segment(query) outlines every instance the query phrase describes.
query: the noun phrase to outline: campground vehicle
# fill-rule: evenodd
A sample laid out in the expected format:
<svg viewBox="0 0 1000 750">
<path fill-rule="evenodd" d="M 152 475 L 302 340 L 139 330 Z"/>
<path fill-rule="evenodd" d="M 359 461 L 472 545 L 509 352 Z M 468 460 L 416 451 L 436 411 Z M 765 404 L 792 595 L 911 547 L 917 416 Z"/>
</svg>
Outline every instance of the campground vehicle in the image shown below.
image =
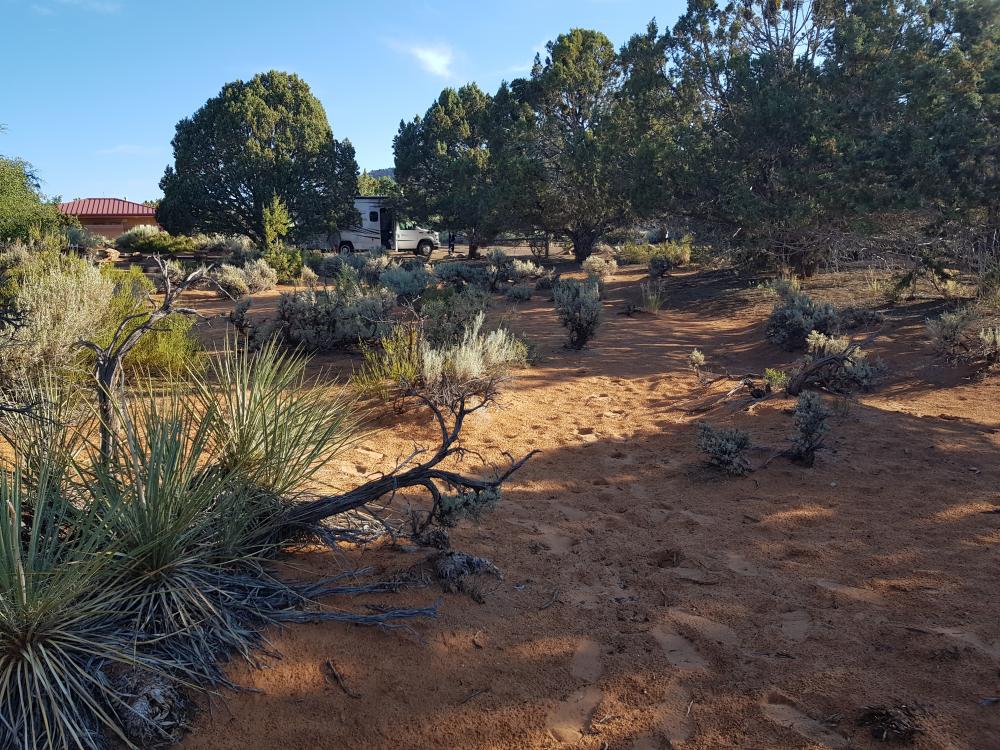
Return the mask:
<svg viewBox="0 0 1000 750">
<path fill-rule="evenodd" d="M 410 251 L 417 255 L 429 256 L 433 250 L 440 247 L 439 233 L 420 227 L 413 221 L 398 220 L 390 198 L 383 196 L 356 196 L 354 201 L 361 218 L 360 226 L 348 228 L 334 235 L 332 247 L 342 252 L 368 251 L 383 248 L 398 251 Z"/>
</svg>

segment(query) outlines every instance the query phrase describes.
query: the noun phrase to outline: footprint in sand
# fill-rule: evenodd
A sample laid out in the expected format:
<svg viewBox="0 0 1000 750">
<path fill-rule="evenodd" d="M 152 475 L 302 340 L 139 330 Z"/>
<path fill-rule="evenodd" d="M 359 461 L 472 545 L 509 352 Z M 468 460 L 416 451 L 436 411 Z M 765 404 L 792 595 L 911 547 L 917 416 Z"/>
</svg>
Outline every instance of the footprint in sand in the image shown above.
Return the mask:
<svg viewBox="0 0 1000 750">
<path fill-rule="evenodd" d="M 698 615 L 691 614 L 677 608 L 669 608 L 668 612 L 673 620 L 682 625 L 692 628 L 705 638 L 727 646 L 739 646 L 739 639 L 735 631 L 723 624 Z"/>
<path fill-rule="evenodd" d="M 770 694 L 761 705 L 762 711 L 767 719 L 775 723 L 790 729 L 806 739 L 823 747 L 832 749 L 845 748 L 849 745 L 847 739 L 820 722 L 810 717 L 789 703 L 785 697 L 779 694 Z"/>
<path fill-rule="evenodd" d="M 667 750 L 674 747 L 674 743 L 687 741 L 693 733 L 693 722 L 688 710 L 691 702 L 691 692 L 676 680 L 672 680 L 666 684 L 664 700 L 649 710 L 652 715 L 651 729 L 637 736 L 633 745 L 633 750 Z"/>
<path fill-rule="evenodd" d="M 801 642 L 807 639 L 811 626 L 811 618 L 809 614 L 806 610 L 795 610 L 782 614 L 779 626 L 782 636 L 789 640 L 796 642 Z"/>
<path fill-rule="evenodd" d="M 871 590 L 838 583 L 838 582 L 820 579 L 815 581 L 818 586 L 844 598 L 859 602 L 871 604 L 882 604 L 881 596 L 875 591 Z"/>
<path fill-rule="evenodd" d="M 761 569 L 749 562 L 740 554 L 736 552 L 727 551 L 725 555 L 726 563 L 726 567 L 731 571 L 739 575 L 748 576 L 756 576 L 761 574 Z"/>
<path fill-rule="evenodd" d="M 697 650 L 693 643 L 681 635 L 668 624 L 658 624 L 651 629 L 650 633 L 661 648 L 669 662 L 679 670 L 702 670 L 707 668 L 707 663 Z"/>
<path fill-rule="evenodd" d="M 585 639 L 578 644 L 570 664 L 570 671 L 573 677 L 591 683 L 576 690 L 554 708 L 548 716 L 546 727 L 551 736 L 557 741 L 563 743 L 579 743 L 585 735 L 590 718 L 603 698 L 603 692 L 599 686 L 594 684 L 600 677 L 603 671 L 600 655 L 600 645 L 592 639 Z"/>
</svg>

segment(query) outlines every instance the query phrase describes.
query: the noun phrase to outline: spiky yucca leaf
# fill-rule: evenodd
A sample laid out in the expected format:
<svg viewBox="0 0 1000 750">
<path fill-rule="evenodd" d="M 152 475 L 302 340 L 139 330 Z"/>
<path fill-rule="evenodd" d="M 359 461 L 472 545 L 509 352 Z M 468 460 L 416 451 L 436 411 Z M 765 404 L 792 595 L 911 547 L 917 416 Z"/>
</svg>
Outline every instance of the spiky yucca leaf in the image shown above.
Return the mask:
<svg viewBox="0 0 1000 750">
<path fill-rule="evenodd" d="M 218 388 L 201 379 L 197 391 L 204 410 L 216 410 L 218 417 L 211 424 L 210 445 L 213 461 L 226 471 L 240 473 L 252 484 L 276 496 L 289 497 L 301 491 L 304 485 L 343 448 L 359 437 L 358 409 L 353 398 L 331 394 L 330 390 L 306 378 L 305 371 L 308 359 L 300 354 L 284 352 L 274 340 L 251 352 L 245 344 L 231 345 L 213 361 L 211 370 Z"/>
<path fill-rule="evenodd" d="M 69 503 L 55 501 L 49 473 L 43 468 L 33 483 L 27 484 L 20 472 L 0 474 L 0 746 L 7 748 L 71 748 L 93 750 L 103 747 L 102 734 L 113 734 L 132 748 L 121 727 L 120 714 L 129 710 L 108 685 L 108 668 L 146 669 L 154 664 L 137 653 L 138 638 L 121 613 L 123 606 L 120 589 L 113 585 L 113 560 L 105 551 L 106 538 L 102 524 L 93 512 L 75 510 L 69 518 Z M 22 524 L 27 504 L 34 508 L 30 528 Z"/>
</svg>

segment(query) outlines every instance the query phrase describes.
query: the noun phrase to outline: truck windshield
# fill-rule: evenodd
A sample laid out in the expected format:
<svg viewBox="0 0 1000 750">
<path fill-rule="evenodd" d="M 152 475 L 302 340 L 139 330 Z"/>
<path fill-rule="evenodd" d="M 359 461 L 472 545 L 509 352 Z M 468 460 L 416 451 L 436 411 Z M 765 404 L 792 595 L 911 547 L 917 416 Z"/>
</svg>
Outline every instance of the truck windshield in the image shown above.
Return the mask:
<svg viewBox="0 0 1000 750">
<path fill-rule="evenodd" d="M 409 220 L 399 220 L 398 225 L 399 229 L 408 230 L 417 229 L 417 225 L 416 222 Z"/>
</svg>

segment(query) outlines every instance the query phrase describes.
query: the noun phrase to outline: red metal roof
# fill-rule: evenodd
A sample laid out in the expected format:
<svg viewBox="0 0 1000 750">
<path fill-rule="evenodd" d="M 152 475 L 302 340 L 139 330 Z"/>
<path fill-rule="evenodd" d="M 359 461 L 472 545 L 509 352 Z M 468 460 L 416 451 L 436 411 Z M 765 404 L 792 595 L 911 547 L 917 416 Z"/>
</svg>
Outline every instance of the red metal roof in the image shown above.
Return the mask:
<svg viewBox="0 0 1000 750">
<path fill-rule="evenodd" d="M 59 209 L 62 213 L 77 216 L 144 216 L 155 217 L 155 209 L 139 203 L 115 198 L 86 198 L 60 204 Z"/>
</svg>

